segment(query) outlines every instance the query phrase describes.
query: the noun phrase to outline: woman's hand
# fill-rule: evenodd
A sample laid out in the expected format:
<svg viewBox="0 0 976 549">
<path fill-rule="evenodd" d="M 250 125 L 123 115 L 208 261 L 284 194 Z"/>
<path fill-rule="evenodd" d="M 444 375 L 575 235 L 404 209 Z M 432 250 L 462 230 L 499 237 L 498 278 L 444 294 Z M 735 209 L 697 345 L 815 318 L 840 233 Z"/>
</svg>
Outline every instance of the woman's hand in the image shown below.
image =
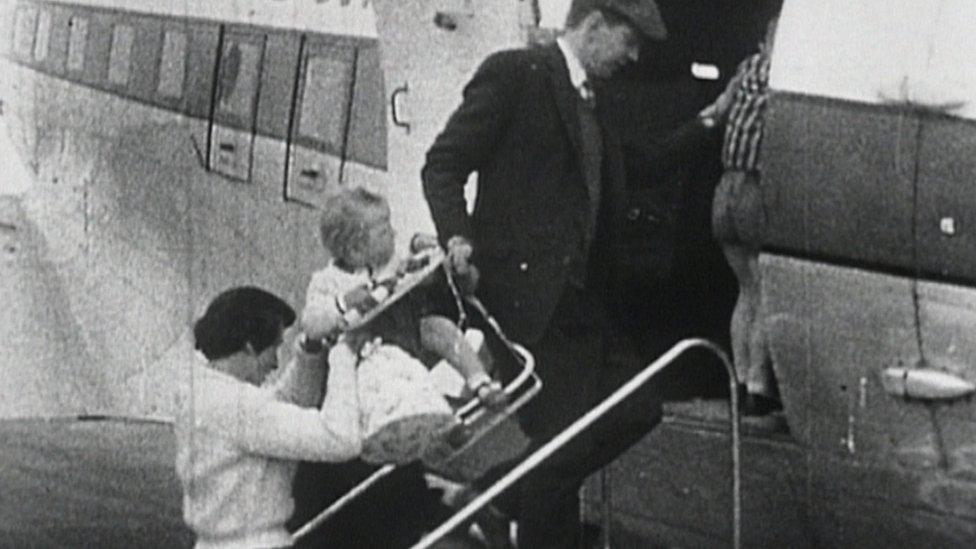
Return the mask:
<svg viewBox="0 0 976 549">
<path fill-rule="evenodd" d="M 301 323 L 302 330 L 306 335 L 310 339 L 320 340 L 325 339 L 346 328 L 346 322 L 342 316 L 324 307 L 306 307 L 302 314 Z"/>
<path fill-rule="evenodd" d="M 343 297 L 343 301 L 348 312 L 354 310 L 361 314 L 364 314 L 378 305 L 379 301 L 374 296 L 371 290 L 365 285 L 361 285 L 347 292 Z"/>
</svg>

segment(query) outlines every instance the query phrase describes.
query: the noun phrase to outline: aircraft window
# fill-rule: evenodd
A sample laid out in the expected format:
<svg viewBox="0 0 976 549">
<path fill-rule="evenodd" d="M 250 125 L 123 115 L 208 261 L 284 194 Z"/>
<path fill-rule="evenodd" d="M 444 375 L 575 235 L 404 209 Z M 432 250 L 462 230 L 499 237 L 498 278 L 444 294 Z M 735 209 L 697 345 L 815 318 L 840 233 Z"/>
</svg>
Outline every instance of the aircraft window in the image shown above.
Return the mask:
<svg viewBox="0 0 976 549">
<path fill-rule="evenodd" d="M 16 19 L 14 41 L 14 51 L 16 55 L 22 58 L 26 58 L 31 54 L 34 43 L 34 34 L 37 21 L 37 10 L 32 8 L 23 7 L 17 10 Z"/>
<path fill-rule="evenodd" d="M 168 31 L 164 33 L 160 67 L 159 81 L 157 89 L 157 93 L 163 97 L 178 98 L 182 97 L 186 63 L 187 38 L 184 32 Z"/>
<path fill-rule="evenodd" d="M 386 105 L 383 75 L 378 48 L 374 45 L 360 48 L 357 59 L 355 86 L 350 126 L 347 157 L 351 160 L 375 167 L 386 168 L 387 158 Z"/>
<path fill-rule="evenodd" d="M 218 94 L 217 111 L 248 122 L 248 128 L 253 122 L 255 99 L 256 99 L 262 49 L 260 45 L 229 37 L 225 44 L 220 66 L 220 77 L 218 83 Z"/>
<path fill-rule="evenodd" d="M 317 141 L 333 151 L 341 151 L 348 113 L 352 63 L 351 52 L 345 48 L 334 47 L 309 56 L 307 61 L 298 128 L 299 135 Z"/>
<path fill-rule="evenodd" d="M 49 47 L 51 24 L 51 13 L 48 11 L 42 11 L 39 15 L 37 25 L 37 31 L 34 43 L 34 57 L 35 61 L 44 61 L 47 57 Z"/>
<path fill-rule="evenodd" d="M 83 18 L 75 17 L 71 17 L 69 24 L 70 31 L 69 36 L 67 66 L 68 70 L 74 72 L 79 72 L 83 70 L 86 44 L 88 32 L 88 20 Z"/>
<path fill-rule="evenodd" d="M 116 25 L 113 30 L 112 40 L 109 59 L 108 79 L 110 83 L 122 86 L 126 85 L 129 77 L 132 47 L 134 42 L 135 35 L 133 27 L 126 25 Z"/>
</svg>

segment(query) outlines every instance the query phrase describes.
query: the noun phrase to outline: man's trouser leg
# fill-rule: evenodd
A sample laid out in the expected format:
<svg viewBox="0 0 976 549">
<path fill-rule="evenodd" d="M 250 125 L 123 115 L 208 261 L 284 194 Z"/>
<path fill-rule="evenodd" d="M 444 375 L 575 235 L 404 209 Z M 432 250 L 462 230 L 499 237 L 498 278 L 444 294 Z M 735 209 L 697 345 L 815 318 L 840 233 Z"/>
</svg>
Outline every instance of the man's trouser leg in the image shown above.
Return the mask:
<svg viewBox="0 0 976 549">
<path fill-rule="evenodd" d="M 534 439 L 533 450 L 546 443 L 588 410 L 592 384 L 603 360 L 606 321 L 602 308 L 586 292 L 569 287 L 556 310 L 552 322 L 540 341 L 531 347 L 543 385 L 542 391 L 524 410 L 520 417 L 524 430 Z M 569 548 L 577 546 L 579 538 L 579 489 L 587 474 L 589 456 L 593 453 L 590 435 L 584 433 L 548 459 L 518 485 L 519 513 L 519 546 L 529 548 Z"/>
</svg>

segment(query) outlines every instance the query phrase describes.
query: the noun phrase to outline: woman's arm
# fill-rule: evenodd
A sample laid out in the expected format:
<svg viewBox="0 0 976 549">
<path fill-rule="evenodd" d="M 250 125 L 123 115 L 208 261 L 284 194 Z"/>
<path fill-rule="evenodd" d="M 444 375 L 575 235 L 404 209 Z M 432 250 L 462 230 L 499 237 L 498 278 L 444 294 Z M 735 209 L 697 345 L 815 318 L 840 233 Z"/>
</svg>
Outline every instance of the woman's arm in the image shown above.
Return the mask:
<svg viewBox="0 0 976 549">
<path fill-rule="evenodd" d="M 218 434 L 229 438 L 251 453 L 285 459 L 313 461 L 345 461 L 360 455 L 362 440 L 354 354 L 347 350 L 337 352 L 335 348 L 330 356 L 327 390 L 321 409 L 305 408 L 277 399 L 274 392 L 244 384 L 235 387 L 234 395 L 212 395 L 209 401 L 211 427 Z M 314 357 L 304 356 L 297 360 L 314 360 Z"/>
<path fill-rule="evenodd" d="M 334 283 L 329 278 L 328 273 L 320 271 L 313 274 L 306 295 L 306 303 L 302 313 L 301 323 L 306 333 L 313 339 L 319 339 L 330 336 L 345 327 L 344 313 Z"/>
<path fill-rule="evenodd" d="M 305 335 L 301 334 L 294 341 L 292 357 L 278 378 L 270 388 L 279 400 L 292 403 L 304 407 L 317 407 L 322 399 L 326 370 L 325 357 L 323 353 L 314 354 L 303 352 L 301 342 Z"/>
</svg>

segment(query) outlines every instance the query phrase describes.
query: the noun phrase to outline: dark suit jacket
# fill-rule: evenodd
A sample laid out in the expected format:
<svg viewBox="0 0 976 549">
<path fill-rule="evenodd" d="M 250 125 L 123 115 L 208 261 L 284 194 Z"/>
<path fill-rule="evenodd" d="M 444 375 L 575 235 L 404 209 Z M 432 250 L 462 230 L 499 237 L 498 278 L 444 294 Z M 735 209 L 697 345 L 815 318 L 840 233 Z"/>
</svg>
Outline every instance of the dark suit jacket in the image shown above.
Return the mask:
<svg viewBox="0 0 976 549">
<path fill-rule="evenodd" d="M 481 271 L 478 295 L 514 339 L 531 345 L 542 335 L 569 280 L 569 266 L 575 261 L 585 261 L 582 244 L 589 210 L 589 200 L 581 164 L 581 143 L 576 90 L 572 87 L 564 59 L 556 44 L 543 47 L 498 52 L 485 60 L 466 87 L 463 100 L 429 150 L 422 174 L 424 191 L 440 238 L 444 244 L 451 236 L 462 235 L 474 242 L 474 262 Z M 597 235 L 591 247 L 589 287 L 605 294 L 615 263 L 611 244 L 623 231 L 626 221 L 626 184 L 621 146 L 604 124 L 603 185 Z M 470 173 L 478 171 L 478 196 L 471 216 L 466 212 L 463 188 Z"/>
</svg>

